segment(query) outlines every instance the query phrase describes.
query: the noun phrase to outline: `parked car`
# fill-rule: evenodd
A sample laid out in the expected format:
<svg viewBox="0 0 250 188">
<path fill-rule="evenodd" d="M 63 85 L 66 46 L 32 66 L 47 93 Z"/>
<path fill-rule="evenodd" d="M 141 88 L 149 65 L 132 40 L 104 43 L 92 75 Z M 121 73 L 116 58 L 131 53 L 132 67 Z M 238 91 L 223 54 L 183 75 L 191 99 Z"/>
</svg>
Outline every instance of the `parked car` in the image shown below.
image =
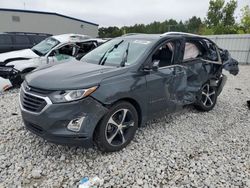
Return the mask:
<svg viewBox="0 0 250 188">
<path fill-rule="evenodd" d="M 198 110 L 209 111 L 213 109 L 226 81 L 226 76 L 222 74 L 223 67 L 225 66 L 221 60 L 220 52 L 215 43 L 205 37 L 180 33 L 167 33 L 162 35 L 135 34 L 116 38 L 91 51 L 81 59 L 82 63 L 76 62 L 62 64 L 33 72 L 27 76 L 20 90 L 20 104 L 23 121 L 28 130 L 52 142 L 63 144 L 83 145 L 89 147 L 95 143 L 100 150 L 109 152 L 119 150 L 127 146 L 134 136 L 138 127 L 144 125 L 147 120 L 157 117 L 161 112 L 172 113 L 184 106 L 193 104 Z M 234 64 L 234 70 L 238 69 L 238 65 Z"/>
<path fill-rule="evenodd" d="M 19 86 L 22 82 L 26 74 L 30 72 L 39 67 L 49 64 L 55 64 L 67 62 L 73 58 L 79 59 L 87 53 L 98 46 L 106 41 L 101 39 L 93 38 L 85 35 L 67 34 L 55 36 L 48 38 L 36 45 L 32 48 L 23 50 L 6 53 L 0 54 L 0 61 L 3 63 L 0 63 L 0 77 L 10 80 L 13 86 Z"/>
<path fill-rule="evenodd" d="M 0 33 L 0 53 L 8 52 L 11 51 L 20 50 L 24 49 L 31 48 L 35 45 L 39 43 L 48 37 L 52 36 L 50 34 L 42 33 L 34 33 L 16 32 L 6 32 L 4 33 Z"/>
</svg>

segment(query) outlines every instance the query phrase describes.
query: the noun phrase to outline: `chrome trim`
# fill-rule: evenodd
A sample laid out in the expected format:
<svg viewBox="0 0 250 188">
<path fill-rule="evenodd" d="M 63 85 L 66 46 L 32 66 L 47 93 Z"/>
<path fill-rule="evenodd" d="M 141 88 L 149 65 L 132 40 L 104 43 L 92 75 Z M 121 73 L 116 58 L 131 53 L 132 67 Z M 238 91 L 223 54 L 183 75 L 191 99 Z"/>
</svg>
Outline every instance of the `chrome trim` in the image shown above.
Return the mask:
<svg viewBox="0 0 250 188">
<path fill-rule="evenodd" d="M 50 101 L 49 97 L 44 97 L 28 92 L 26 92 L 23 86 L 23 85 L 22 83 L 21 88 L 19 94 L 19 103 L 21 110 L 35 115 L 39 115 L 45 111 L 45 110 L 49 108 L 49 106 L 53 105 L 52 104 L 51 99 Z M 21 90 L 25 93 L 41 99 L 45 100 L 47 104 L 46 105 L 40 112 L 34 112 L 24 109 L 21 102 Z"/>
</svg>

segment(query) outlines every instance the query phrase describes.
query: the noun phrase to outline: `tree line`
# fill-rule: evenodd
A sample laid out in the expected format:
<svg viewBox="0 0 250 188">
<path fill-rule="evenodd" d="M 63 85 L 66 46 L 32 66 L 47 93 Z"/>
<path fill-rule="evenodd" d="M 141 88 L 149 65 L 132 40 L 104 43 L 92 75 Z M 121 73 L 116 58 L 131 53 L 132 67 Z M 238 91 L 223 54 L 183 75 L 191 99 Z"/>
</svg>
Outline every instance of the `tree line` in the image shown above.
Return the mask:
<svg viewBox="0 0 250 188">
<path fill-rule="evenodd" d="M 239 34 L 250 33 L 250 9 L 249 5 L 247 5 L 241 9 L 240 22 L 236 22 L 234 14 L 237 7 L 237 0 L 231 0 L 226 3 L 225 0 L 210 0 L 206 18 L 202 19 L 199 17 L 194 16 L 189 19 L 185 21 L 177 21 L 173 19 L 166 20 L 162 22 L 155 21 L 149 24 L 136 24 L 132 26 L 124 26 L 120 28 L 115 26 L 113 27 L 103 27 L 99 28 L 99 37 L 108 38 L 117 37 L 127 33 L 149 33 L 147 34 L 156 33 L 163 33 L 172 31 L 193 33 L 202 35 L 223 34 Z"/>
</svg>

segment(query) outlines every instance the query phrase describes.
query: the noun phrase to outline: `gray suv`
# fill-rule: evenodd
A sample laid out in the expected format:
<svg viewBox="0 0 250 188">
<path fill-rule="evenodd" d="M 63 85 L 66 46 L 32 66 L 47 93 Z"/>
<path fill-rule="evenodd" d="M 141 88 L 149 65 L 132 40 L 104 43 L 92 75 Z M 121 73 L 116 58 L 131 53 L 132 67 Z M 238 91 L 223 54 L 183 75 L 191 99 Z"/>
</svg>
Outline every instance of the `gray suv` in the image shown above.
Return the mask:
<svg viewBox="0 0 250 188">
<path fill-rule="evenodd" d="M 218 48 L 211 40 L 199 36 L 182 33 L 168 33 L 161 35 L 133 34 L 116 38 L 95 49 L 83 57 L 80 62 L 61 64 L 45 69 L 39 70 L 27 75 L 20 92 L 20 103 L 23 120 L 27 129 L 51 142 L 65 144 L 82 145 L 88 147 L 96 144 L 101 151 L 116 151 L 125 147 L 133 138 L 138 127 L 143 126 L 147 120 L 154 118 L 162 112 L 171 113 L 183 106 L 193 104 L 198 110 L 207 111 L 213 109 L 226 81 L 226 77 L 222 73 L 222 69 L 227 65 L 227 69 L 236 76 L 238 72 L 238 65 L 236 61 L 230 58 L 228 54 Z"/>
</svg>

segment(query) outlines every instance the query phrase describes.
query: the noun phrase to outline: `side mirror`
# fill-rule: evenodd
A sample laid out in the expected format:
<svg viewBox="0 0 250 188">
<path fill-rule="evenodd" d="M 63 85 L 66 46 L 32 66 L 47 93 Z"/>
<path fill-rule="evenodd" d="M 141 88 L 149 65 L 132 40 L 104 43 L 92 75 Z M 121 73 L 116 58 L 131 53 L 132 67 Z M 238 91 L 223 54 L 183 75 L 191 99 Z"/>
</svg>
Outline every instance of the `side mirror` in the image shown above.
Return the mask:
<svg viewBox="0 0 250 188">
<path fill-rule="evenodd" d="M 151 66 L 147 65 L 143 67 L 143 71 L 145 72 L 158 71 L 159 66 L 159 62 L 161 61 L 158 60 L 154 60 Z"/>
<path fill-rule="evenodd" d="M 160 60 L 155 60 L 153 61 L 152 70 L 154 71 L 158 71 Z"/>
</svg>

